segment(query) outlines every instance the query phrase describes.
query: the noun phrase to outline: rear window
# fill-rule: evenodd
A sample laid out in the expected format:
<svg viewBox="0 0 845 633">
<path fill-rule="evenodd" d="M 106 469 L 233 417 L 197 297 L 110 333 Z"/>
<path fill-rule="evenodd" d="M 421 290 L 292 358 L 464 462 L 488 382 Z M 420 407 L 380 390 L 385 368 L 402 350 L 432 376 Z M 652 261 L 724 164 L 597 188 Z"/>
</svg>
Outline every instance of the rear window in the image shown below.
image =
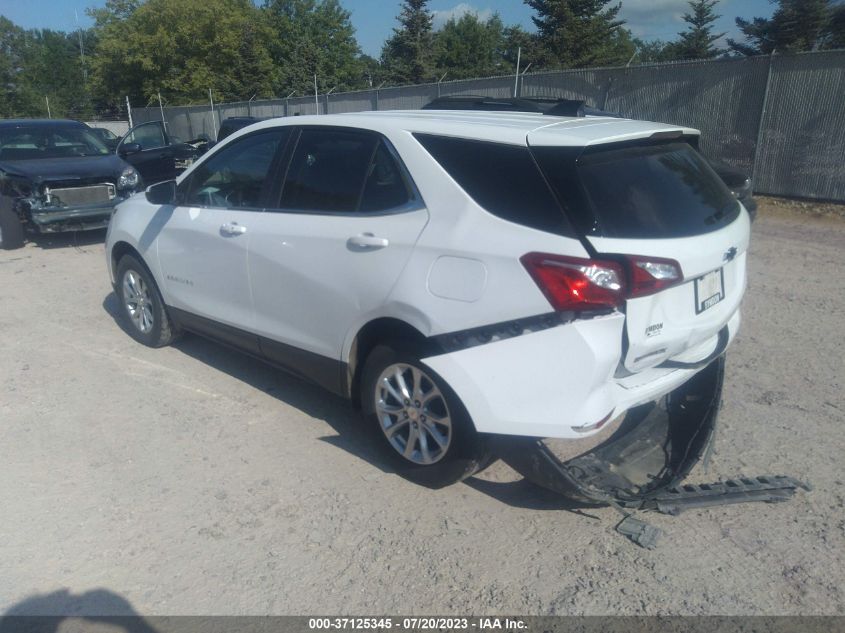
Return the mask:
<svg viewBox="0 0 845 633">
<path fill-rule="evenodd" d="M 435 159 L 473 200 L 488 212 L 505 220 L 531 228 L 561 235 L 571 235 L 572 231 L 562 211 L 544 179 L 527 147 L 430 135 L 416 134 L 416 138 Z"/>
<path fill-rule="evenodd" d="M 574 220 L 587 235 L 624 238 L 666 238 L 685 237 L 715 231 L 735 220 L 739 213 L 739 205 L 727 187 L 697 151 L 685 142 L 672 143 L 586 152 L 575 163 L 571 151 L 557 148 L 536 148 L 534 153 L 545 174 L 562 199 L 566 200 Z"/>
</svg>

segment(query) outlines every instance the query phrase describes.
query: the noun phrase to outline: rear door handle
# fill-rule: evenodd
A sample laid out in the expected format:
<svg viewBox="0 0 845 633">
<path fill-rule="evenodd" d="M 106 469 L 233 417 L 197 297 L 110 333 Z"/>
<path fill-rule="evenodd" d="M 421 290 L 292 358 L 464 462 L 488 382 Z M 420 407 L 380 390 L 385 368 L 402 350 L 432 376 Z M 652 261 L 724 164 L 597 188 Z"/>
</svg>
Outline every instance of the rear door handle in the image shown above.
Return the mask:
<svg viewBox="0 0 845 633">
<path fill-rule="evenodd" d="M 364 249 L 369 250 L 374 250 L 384 248 L 389 245 L 389 239 L 377 237 L 371 233 L 362 233 L 364 234 L 348 238 L 347 245 L 352 248 L 358 250 Z"/>
<path fill-rule="evenodd" d="M 236 222 L 233 222 L 224 224 L 220 227 L 220 233 L 225 236 L 235 236 L 244 234 L 248 229 L 244 226 L 240 225 Z"/>
</svg>

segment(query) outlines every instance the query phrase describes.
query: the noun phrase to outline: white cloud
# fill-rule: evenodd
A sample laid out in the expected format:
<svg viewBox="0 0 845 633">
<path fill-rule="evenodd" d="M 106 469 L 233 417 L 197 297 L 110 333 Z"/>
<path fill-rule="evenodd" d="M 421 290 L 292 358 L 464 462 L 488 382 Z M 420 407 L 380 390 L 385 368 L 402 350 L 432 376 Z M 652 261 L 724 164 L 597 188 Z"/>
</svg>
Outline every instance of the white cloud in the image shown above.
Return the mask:
<svg viewBox="0 0 845 633">
<path fill-rule="evenodd" d="M 619 16 L 626 21 L 626 27 L 630 29 L 635 36 L 645 39 L 674 39 L 678 32 L 683 31 L 683 14 L 689 10 L 688 0 L 624 0 Z"/>
<path fill-rule="evenodd" d="M 491 8 L 478 9 L 467 3 L 461 2 L 450 9 L 437 11 L 433 11 L 433 28 L 437 30 L 441 29 L 450 19 L 459 19 L 466 14 L 473 14 L 477 16 L 480 21 L 487 21 L 495 14 Z"/>
<path fill-rule="evenodd" d="M 634 35 L 645 40 L 657 39 L 668 40 L 675 40 L 679 33 L 686 30 L 687 26 L 683 21 L 683 15 L 691 10 L 687 0 L 623 0 L 619 18 L 626 19 L 626 27 L 630 29 Z M 721 17 L 714 26 L 715 32 L 727 32 L 726 38 L 742 38 L 733 20 L 737 16 L 749 18 L 759 15 L 765 17 L 771 14 L 772 9 L 767 12 L 755 4 L 756 10 L 745 0 L 721 0 L 714 9 Z"/>
</svg>

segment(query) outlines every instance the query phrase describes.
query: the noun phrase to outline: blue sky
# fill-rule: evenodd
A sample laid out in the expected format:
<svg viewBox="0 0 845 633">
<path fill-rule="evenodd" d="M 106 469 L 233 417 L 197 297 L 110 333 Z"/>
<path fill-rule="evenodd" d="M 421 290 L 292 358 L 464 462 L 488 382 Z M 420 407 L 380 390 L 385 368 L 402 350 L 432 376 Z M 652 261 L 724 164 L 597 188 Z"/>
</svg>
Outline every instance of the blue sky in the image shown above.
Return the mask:
<svg viewBox="0 0 845 633">
<path fill-rule="evenodd" d="M 17 24 L 27 28 L 47 28 L 61 30 L 74 30 L 76 13 L 83 27 L 91 24 L 85 13 L 85 7 L 104 5 L 104 0 L 0 0 L 0 13 Z M 634 34 L 645 39 L 672 39 L 683 27 L 681 18 L 687 6 L 686 0 L 622 0 L 622 14 Z M 400 0 L 340 0 L 352 14 L 352 20 L 357 30 L 358 38 L 364 52 L 374 56 L 379 54 L 381 44 L 391 33 L 400 4 Z M 531 30 L 531 10 L 520 0 L 431 0 L 430 7 L 435 13 L 436 24 L 468 11 L 474 11 L 483 17 L 498 12 L 506 24 L 518 23 Z M 723 15 L 717 28 L 736 37 L 735 17 L 769 16 L 773 9 L 769 0 L 722 0 L 717 10 Z"/>
</svg>

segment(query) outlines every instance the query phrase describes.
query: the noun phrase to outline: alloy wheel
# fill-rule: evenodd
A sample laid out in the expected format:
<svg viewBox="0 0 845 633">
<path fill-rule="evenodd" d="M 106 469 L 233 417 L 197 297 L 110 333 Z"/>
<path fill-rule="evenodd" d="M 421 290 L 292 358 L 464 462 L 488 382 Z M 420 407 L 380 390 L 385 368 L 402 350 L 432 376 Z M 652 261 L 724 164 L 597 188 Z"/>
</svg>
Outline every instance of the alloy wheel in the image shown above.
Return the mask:
<svg viewBox="0 0 845 633">
<path fill-rule="evenodd" d="M 444 396 L 433 380 L 423 370 L 408 364 L 399 363 L 388 366 L 382 373 L 375 387 L 375 408 L 381 430 L 392 447 L 407 460 L 420 465 L 430 465 L 442 460 L 452 442 L 452 422 L 448 406 Z"/>
<path fill-rule="evenodd" d="M 130 269 L 125 272 L 122 283 L 124 306 L 132 323 L 141 333 L 146 334 L 152 330 L 154 325 L 153 306 L 150 290 L 139 273 L 134 270 Z"/>
</svg>

